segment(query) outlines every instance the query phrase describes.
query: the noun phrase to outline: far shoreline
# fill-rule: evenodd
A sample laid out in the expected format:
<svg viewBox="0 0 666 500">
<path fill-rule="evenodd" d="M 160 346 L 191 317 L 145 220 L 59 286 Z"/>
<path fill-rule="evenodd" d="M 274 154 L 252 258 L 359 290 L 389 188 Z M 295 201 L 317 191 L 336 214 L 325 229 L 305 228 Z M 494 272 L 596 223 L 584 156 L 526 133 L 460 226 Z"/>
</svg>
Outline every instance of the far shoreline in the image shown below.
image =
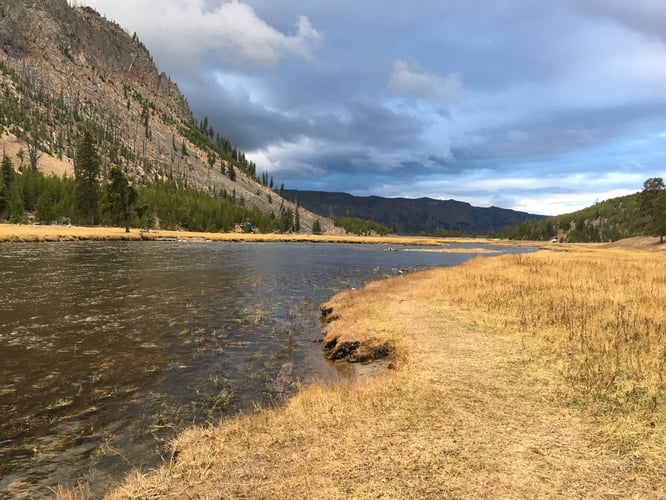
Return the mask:
<svg viewBox="0 0 666 500">
<path fill-rule="evenodd" d="M 446 248 L 450 244 L 472 244 L 517 247 L 531 247 L 550 250 L 566 251 L 576 248 L 613 248 L 631 250 L 661 251 L 666 250 L 666 244 L 660 244 L 659 237 L 649 236 L 637 236 L 612 242 L 598 243 L 578 243 L 543 241 L 513 240 L 483 237 L 445 237 L 408 235 L 370 236 L 362 236 L 350 234 L 261 233 L 219 232 L 199 232 L 183 230 L 172 230 L 131 228 L 129 234 L 123 227 L 58 225 L 20 224 L 0 223 L 0 243 L 19 242 L 23 243 L 85 241 L 170 241 L 193 242 L 289 242 L 368 244 L 419 246 L 430 246 L 441 247 L 435 251 L 458 253 L 463 252 L 486 253 L 483 248 Z"/>
<path fill-rule="evenodd" d="M 429 246 L 443 246 L 449 243 L 471 243 L 518 246 L 522 246 L 527 243 L 502 240 L 493 240 L 485 238 L 452 238 L 421 236 L 368 236 L 329 234 L 276 233 L 243 233 L 233 232 L 221 233 L 152 229 L 148 230 L 133 228 L 127 233 L 124 228 L 99 226 L 0 224 L 0 242 L 59 242 L 87 240 L 92 241 L 174 241 L 193 242 L 197 241 L 224 242 L 300 242 L 374 244 Z"/>
</svg>

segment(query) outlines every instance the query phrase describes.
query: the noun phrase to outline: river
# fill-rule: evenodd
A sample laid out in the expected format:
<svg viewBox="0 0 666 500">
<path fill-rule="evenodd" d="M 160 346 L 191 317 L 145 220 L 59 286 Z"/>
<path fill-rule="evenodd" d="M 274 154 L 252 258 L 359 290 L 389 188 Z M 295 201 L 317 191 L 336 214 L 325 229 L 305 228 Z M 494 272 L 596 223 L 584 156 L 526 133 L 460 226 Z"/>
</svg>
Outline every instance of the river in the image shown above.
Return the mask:
<svg viewBox="0 0 666 500">
<path fill-rule="evenodd" d="M 89 483 L 93 496 L 100 496 L 134 467 L 151 468 L 169 458 L 168 440 L 186 426 L 216 421 L 237 412 L 277 403 L 303 383 L 336 381 L 336 373 L 322 357 L 319 305 L 336 292 L 374 279 L 424 267 L 459 264 L 476 255 L 470 245 L 461 253 L 435 252 L 433 248 L 397 247 L 398 251 L 388 251 L 386 246 L 310 243 L 110 242 L 0 243 L 0 474 L 0 498 L 42 497 L 58 484 L 72 486 L 78 481 Z M 277 388 L 273 382 L 284 363 L 294 363 L 293 383 Z M 500 252 L 520 252 L 526 249 L 496 247 Z"/>
</svg>

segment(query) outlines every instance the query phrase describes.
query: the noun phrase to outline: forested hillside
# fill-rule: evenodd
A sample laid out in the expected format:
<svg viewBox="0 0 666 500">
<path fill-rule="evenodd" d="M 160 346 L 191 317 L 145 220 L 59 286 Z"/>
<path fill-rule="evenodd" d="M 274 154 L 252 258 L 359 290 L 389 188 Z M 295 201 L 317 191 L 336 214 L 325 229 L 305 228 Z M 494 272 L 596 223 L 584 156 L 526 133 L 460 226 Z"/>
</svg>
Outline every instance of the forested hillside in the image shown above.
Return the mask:
<svg viewBox="0 0 666 500">
<path fill-rule="evenodd" d="M 579 211 L 534 221 L 525 222 L 517 226 L 507 228 L 501 232 L 501 236 L 511 239 L 542 240 L 556 239 L 560 241 L 575 242 L 602 242 L 613 241 L 643 234 L 645 230 L 645 221 L 639 206 L 639 193 L 617 198 L 601 202 Z"/>
<path fill-rule="evenodd" d="M 5 0 L 0 5 L 0 144 L 5 164 L 16 173 L 0 180 L 0 219 L 23 220 L 29 217 L 44 223 L 62 216 L 83 224 L 89 214 L 81 214 L 72 196 L 77 187 L 68 184 L 75 176 L 76 156 L 85 134 L 89 132 L 96 155 L 100 222 L 110 222 L 104 215 L 105 190 L 114 167 L 118 167 L 140 194 L 153 190 L 174 192 L 182 190 L 184 199 L 195 193 L 201 197 L 197 205 L 236 214 L 231 229 L 238 225 L 258 230 L 311 231 L 316 220 L 323 231 L 334 229 L 333 222 L 304 210 L 273 192 L 257 175 L 256 166 L 223 135 L 209 124 L 207 117 L 193 118 L 185 98 L 166 74 L 160 73 L 138 34 L 131 36 L 116 24 L 102 17 L 91 8 L 70 6 L 66 0 Z M 132 223 L 190 227 L 195 206 L 184 204 L 175 215 L 148 205 L 143 194 L 137 198 Z M 270 225 L 258 222 L 260 214 L 273 221 Z M 55 174 L 59 181 L 38 178 Z M 229 223 L 218 224 L 228 230 Z"/>
</svg>

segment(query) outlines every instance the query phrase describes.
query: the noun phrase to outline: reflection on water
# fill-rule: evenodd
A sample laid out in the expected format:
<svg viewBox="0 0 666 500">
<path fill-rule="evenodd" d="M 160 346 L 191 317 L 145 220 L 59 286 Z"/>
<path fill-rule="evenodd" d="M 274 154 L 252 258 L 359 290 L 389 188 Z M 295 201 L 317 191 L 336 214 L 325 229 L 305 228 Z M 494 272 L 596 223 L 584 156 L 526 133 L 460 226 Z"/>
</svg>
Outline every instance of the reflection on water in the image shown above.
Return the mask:
<svg viewBox="0 0 666 500">
<path fill-rule="evenodd" d="M 75 485 L 78 480 L 91 482 L 93 494 L 100 495 L 132 467 L 153 467 L 168 455 L 167 440 L 185 426 L 215 421 L 229 413 L 274 402 L 295 389 L 296 381 L 335 379 L 321 354 L 321 345 L 311 342 L 321 337 L 317 306 L 336 291 L 392 273 L 395 269 L 458 264 L 471 254 L 445 254 L 429 252 L 386 252 L 383 247 L 359 245 L 144 242 L 78 242 L 74 243 L 0 244 L 0 498 L 46 495 L 57 484 Z M 293 377 L 286 383 L 273 383 L 283 364 L 294 363 Z"/>
</svg>

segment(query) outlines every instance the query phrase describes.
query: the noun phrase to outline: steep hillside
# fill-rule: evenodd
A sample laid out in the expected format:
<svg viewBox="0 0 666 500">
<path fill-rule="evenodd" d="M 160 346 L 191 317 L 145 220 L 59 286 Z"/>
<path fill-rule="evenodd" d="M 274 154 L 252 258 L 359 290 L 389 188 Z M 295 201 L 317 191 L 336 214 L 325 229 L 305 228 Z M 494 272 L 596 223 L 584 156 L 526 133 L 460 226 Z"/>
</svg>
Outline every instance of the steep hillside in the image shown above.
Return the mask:
<svg viewBox="0 0 666 500">
<path fill-rule="evenodd" d="M 208 126 L 207 120 L 196 120 L 192 115 L 186 100 L 168 76 L 158 71 L 148 51 L 137 35 L 131 36 L 116 24 L 102 17 L 90 7 L 70 7 L 66 0 L 3 0 L 0 8 L 0 146 L 16 165 L 25 165 L 46 173 L 72 175 L 75 150 L 84 129 L 91 130 L 102 158 L 102 174 L 113 164 L 121 164 L 139 182 L 166 181 L 230 199 L 279 217 L 282 209 L 296 211 L 297 207 L 262 185 L 256 176 L 256 167 L 225 138 Z M 333 222 L 299 209 L 301 231 L 310 232 L 315 219 L 319 218 L 323 231 L 333 230 Z"/>
<path fill-rule="evenodd" d="M 530 221 L 514 227 L 508 228 L 502 232 L 502 236 L 513 239 L 542 240 L 549 240 L 554 238 L 559 241 L 576 242 L 609 242 L 644 234 L 645 222 L 639 211 L 638 193 L 601 202 L 576 212 L 550 217 L 537 221 Z"/>
<path fill-rule="evenodd" d="M 449 233 L 478 234 L 485 235 L 491 232 L 501 230 L 507 226 L 517 225 L 527 220 L 539 220 L 542 216 L 495 207 L 483 208 L 475 207 L 467 203 L 451 200 L 438 200 L 427 198 L 418 199 L 370 197 L 358 197 L 343 193 L 335 193 L 308 191 L 287 190 L 286 195 L 297 201 L 305 208 L 326 217 L 352 217 L 371 220 L 391 228 L 395 227 L 398 233 L 407 234 L 432 233 L 440 232 Z"/>
</svg>

